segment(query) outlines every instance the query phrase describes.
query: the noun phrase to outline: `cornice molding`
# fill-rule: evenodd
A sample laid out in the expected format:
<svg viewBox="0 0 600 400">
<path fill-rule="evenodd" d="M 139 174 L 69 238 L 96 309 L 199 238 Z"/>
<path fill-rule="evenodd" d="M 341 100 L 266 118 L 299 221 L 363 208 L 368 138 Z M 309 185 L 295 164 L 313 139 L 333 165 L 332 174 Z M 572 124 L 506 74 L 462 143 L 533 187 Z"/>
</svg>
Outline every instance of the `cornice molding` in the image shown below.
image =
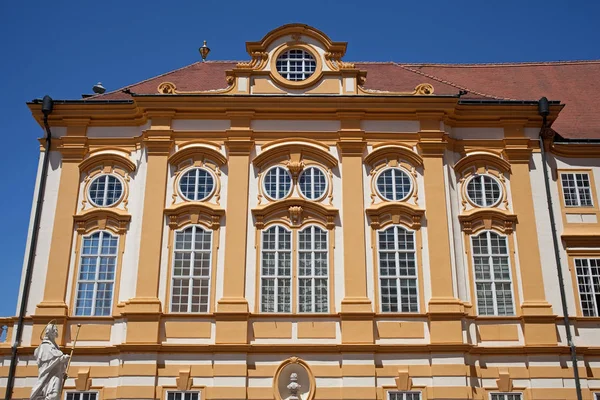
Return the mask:
<svg viewBox="0 0 600 400">
<path fill-rule="evenodd" d="M 495 208 L 475 208 L 458 216 L 463 231 L 467 234 L 474 234 L 481 230 L 487 230 L 494 229 L 505 234 L 513 233 L 515 225 L 518 221 L 517 216 L 506 211 Z"/>
<path fill-rule="evenodd" d="M 366 209 L 366 213 L 371 219 L 370 225 L 374 230 L 378 230 L 389 224 L 402 224 L 414 230 L 421 228 L 421 220 L 425 214 L 425 210 L 404 202 L 383 202 Z"/>
<path fill-rule="evenodd" d="M 338 214 L 338 210 L 330 206 L 324 205 L 320 203 L 299 198 L 290 198 L 266 204 L 250 210 L 255 219 L 255 226 L 259 229 L 263 229 L 265 225 L 275 219 L 284 217 L 293 226 L 299 226 L 307 221 L 311 221 L 307 218 L 311 216 L 313 220 L 320 222 L 329 229 L 335 228 L 335 221 Z"/>
<path fill-rule="evenodd" d="M 92 208 L 74 216 L 74 222 L 76 226 L 76 230 L 81 234 L 85 234 L 95 230 L 103 230 L 108 229 L 118 234 L 124 234 L 127 230 L 131 217 L 132 216 L 121 210 L 112 208 Z"/>
<path fill-rule="evenodd" d="M 201 224 L 211 229 L 215 230 L 219 228 L 221 219 L 225 214 L 225 210 L 222 208 L 214 204 L 205 202 L 184 202 L 163 210 L 168 219 L 168 225 L 173 229 L 178 229 L 189 224 Z"/>
</svg>

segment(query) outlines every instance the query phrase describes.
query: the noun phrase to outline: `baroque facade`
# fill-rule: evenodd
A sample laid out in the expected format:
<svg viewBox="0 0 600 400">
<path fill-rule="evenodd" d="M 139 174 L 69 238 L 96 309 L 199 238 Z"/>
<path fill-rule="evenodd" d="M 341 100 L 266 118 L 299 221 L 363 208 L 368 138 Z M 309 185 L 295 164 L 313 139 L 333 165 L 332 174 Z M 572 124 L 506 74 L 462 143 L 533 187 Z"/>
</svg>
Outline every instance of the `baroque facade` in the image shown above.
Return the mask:
<svg viewBox="0 0 600 400">
<path fill-rule="evenodd" d="M 33 352 L 47 323 L 53 319 L 59 329 L 57 344 L 72 349 L 78 324 L 82 325 L 62 397 L 68 400 L 154 399 L 164 400 L 257 399 L 363 399 L 396 400 L 465 399 L 513 400 L 576 399 L 575 378 L 566 329 L 570 324 L 584 399 L 591 399 L 600 388 L 600 225 L 597 194 L 600 146 L 589 139 L 600 138 L 600 126 L 593 109 L 577 102 L 578 75 L 600 76 L 598 62 L 467 66 L 344 62 L 346 43 L 332 41 L 322 31 L 293 23 L 271 31 L 260 41 L 247 43 L 250 62 L 200 62 L 119 90 L 79 100 L 56 100 L 48 119 L 53 138 L 50 149 L 40 140 L 50 159 L 31 282 L 11 397 L 28 399 L 37 373 Z M 5 387 L 18 317 L 2 318 L 8 337 L 0 346 L 0 386 Z M 548 171 L 568 319 L 564 319 L 543 168 Z M 538 108 L 541 96 L 550 98 L 545 127 Z M 36 120 L 44 127 L 40 100 L 28 104 Z"/>
</svg>

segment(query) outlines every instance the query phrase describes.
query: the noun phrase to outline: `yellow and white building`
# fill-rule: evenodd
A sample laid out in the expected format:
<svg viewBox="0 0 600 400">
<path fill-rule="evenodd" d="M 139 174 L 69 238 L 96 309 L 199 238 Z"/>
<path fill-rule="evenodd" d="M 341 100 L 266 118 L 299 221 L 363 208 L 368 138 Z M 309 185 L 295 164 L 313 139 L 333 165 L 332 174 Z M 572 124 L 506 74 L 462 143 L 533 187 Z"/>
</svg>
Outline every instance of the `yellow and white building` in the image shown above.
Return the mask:
<svg viewBox="0 0 600 400">
<path fill-rule="evenodd" d="M 57 320 L 60 344 L 70 351 L 78 325 L 82 326 L 62 396 L 68 400 L 151 399 L 170 400 L 293 399 L 289 375 L 297 373 L 301 400 L 340 399 L 417 400 L 450 399 L 523 400 L 577 398 L 562 308 L 543 169 L 548 168 L 567 306 L 584 400 L 600 392 L 600 222 L 597 193 L 600 185 L 600 155 L 598 107 L 577 102 L 581 75 L 600 77 L 599 62 L 487 65 L 405 65 L 393 63 L 351 63 L 342 61 L 347 43 L 333 41 L 324 33 L 307 25 L 292 24 L 271 31 L 260 41 L 247 43 L 250 62 L 200 62 L 120 90 L 80 100 L 56 100 L 48 121 L 54 138 L 49 149 L 42 138 L 41 152 L 49 152 L 50 164 L 14 382 L 13 399 L 28 398 L 37 374 L 33 352 L 48 321 Z M 1 320 L 8 328 L 7 341 L 0 345 L 0 387 L 6 387 L 17 316 Z M 537 101 L 542 95 L 551 99 L 543 147 L 539 139 L 543 127 Z M 43 126 L 40 101 L 28 104 L 35 119 Z"/>
</svg>

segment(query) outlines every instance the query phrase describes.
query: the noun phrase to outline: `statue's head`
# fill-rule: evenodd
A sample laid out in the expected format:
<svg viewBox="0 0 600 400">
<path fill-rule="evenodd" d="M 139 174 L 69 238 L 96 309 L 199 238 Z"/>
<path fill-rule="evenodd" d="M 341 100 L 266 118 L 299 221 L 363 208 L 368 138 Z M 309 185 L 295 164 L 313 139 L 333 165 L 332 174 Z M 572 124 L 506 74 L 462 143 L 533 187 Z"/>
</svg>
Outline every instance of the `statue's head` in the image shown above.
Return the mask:
<svg viewBox="0 0 600 400">
<path fill-rule="evenodd" d="M 290 377 L 290 381 L 295 382 L 299 379 L 298 378 L 297 373 L 293 372 L 294 373 L 291 373 Z"/>
<path fill-rule="evenodd" d="M 58 330 L 53 320 L 46 325 L 46 326 L 43 332 L 43 339 L 47 339 L 53 341 L 57 338 L 58 334 Z"/>
</svg>

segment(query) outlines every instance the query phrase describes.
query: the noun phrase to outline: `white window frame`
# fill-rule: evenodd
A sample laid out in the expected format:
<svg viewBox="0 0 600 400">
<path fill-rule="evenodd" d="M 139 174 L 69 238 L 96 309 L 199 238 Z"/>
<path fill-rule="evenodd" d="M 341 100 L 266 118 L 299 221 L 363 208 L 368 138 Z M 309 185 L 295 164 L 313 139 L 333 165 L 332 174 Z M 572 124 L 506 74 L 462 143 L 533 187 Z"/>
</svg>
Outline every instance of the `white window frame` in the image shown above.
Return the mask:
<svg viewBox="0 0 600 400">
<path fill-rule="evenodd" d="M 378 172 L 375 178 L 375 189 L 381 198 L 387 201 L 395 201 L 399 202 L 404 201 L 413 193 L 414 187 L 414 182 L 412 177 L 410 173 L 403 168 L 398 166 L 394 167 L 387 167 Z M 396 171 L 406 174 L 410 182 L 410 186 L 404 197 L 396 199 L 397 195 L 395 182 L 397 177 Z M 386 171 L 392 171 L 392 199 L 388 198 L 380 191 L 379 186 L 379 180 Z"/>
<path fill-rule="evenodd" d="M 475 296 L 475 306 L 477 315 L 488 316 L 516 316 L 516 307 L 517 307 L 515 295 L 515 283 L 513 278 L 510 254 L 509 237 L 493 230 L 484 230 L 468 236 L 471 248 L 471 260 L 472 266 Z M 492 283 L 492 289 L 494 314 L 480 314 L 478 306 L 477 283 Z M 509 283 L 513 310 L 511 314 L 499 314 L 498 311 L 497 295 L 496 290 L 496 283 Z M 490 257 L 499 256 L 506 257 L 507 261 L 509 276 L 510 280 L 495 280 L 494 273 L 493 264 L 490 260 Z M 490 279 L 478 280 L 476 271 L 475 270 L 475 256 L 480 257 L 488 257 L 488 262 L 490 266 Z M 506 241 L 507 254 L 492 254 L 491 249 L 491 240 L 490 233 L 494 233 Z M 473 238 L 477 237 L 484 233 L 486 234 L 487 248 L 487 254 L 483 255 L 475 255 L 473 243 Z"/>
<path fill-rule="evenodd" d="M 392 224 L 378 230 L 376 238 L 377 246 L 377 264 L 376 266 L 378 274 L 379 302 L 379 308 L 381 313 L 410 313 L 412 314 L 420 312 L 419 268 L 418 260 L 416 237 L 416 231 L 399 224 Z M 396 284 L 398 302 L 397 303 L 398 311 L 383 311 L 383 302 L 382 279 L 387 279 L 394 280 Z M 416 310 L 412 311 L 402 311 L 401 292 L 400 280 L 412 280 L 415 282 L 416 294 Z M 396 275 L 381 275 L 381 259 L 380 255 L 382 252 L 395 254 Z M 400 261 L 400 254 L 409 254 L 413 252 L 414 258 L 415 275 L 399 275 Z M 393 228 L 394 238 L 394 250 L 389 249 L 382 250 L 380 245 L 379 234 Z M 398 229 L 402 229 L 412 235 L 414 248 L 411 250 L 400 249 L 398 238 Z"/>
<path fill-rule="evenodd" d="M 176 390 L 168 390 L 165 392 L 165 396 L 164 400 L 168 400 L 169 398 L 169 394 L 173 393 L 174 394 L 182 394 L 182 400 L 185 400 L 185 395 L 188 394 L 197 394 L 198 398 L 198 400 L 202 400 L 201 391 L 199 390 L 188 390 L 184 391 Z"/>
<path fill-rule="evenodd" d="M 275 165 L 266 170 L 263 176 L 262 183 L 262 187 L 265 194 L 269 199 L 274 200 L 281 200 L 287 198 L 291 193 L 293 189 L 294 183 L 290 171 L 285 167 L 281 165 Z M 276 178 L 276 196 L 272 196 L 268 191 L 266 187 L 267 176 L 273 169 L 277 169 Z M 277 195 L 280 195 L 279 190 L 280 181 L 282 174 L 282 170 L 289 179 L 289 183 L 290 182 L 288 191 L 282 194 L 278 198 Z"/>
<path fill-rule="evenodd" d="M 293 48 L 285 51 L 277 57 L 275 67 L 280 76 L 289 81 L 296 82 L 304 81 L 316 73 L 317 64 L 316 59 L 308 50 L 297 48 Z M 295 62 L 297 61 L 301 62 L 302 67 L 300 71 L 291 71 L 290 66 L 291 62 Z M 302 58 L 289 58 L 291 51 L 302 51 Z M 279 63 L 285 63 L 285 71 L 281 70 L 279 67 Z"/>
<path fill-rule="evenodd" d="M 193 167 L 187 169 L 182 173 L 178 179 L 177 188 L 180 196 L 184 199 L 190 201 L 204 201 L 212 196 L 216 189 L 216 179 L 213 173 L 208 168 L 200 167 Z M 212 180 L 212 186 L 210 191 L 208 191 L 206 196 L 202 198 L 198 198 L 199 178 L 199 173 L 200 169 L 208 174 Z M 184 176 L 193 171 L 195 171 L 194 182 L 194 199 L 190 198 L 185 195 L 181 187 L 182 180 Z"/>
<path fill-rule="evenodd" d="M 119 203 L 123 197 L 125 192 L 125 186 L 123 182 L 119 176 L 115 174 L 110 174 L 106 173 L 100 175 L 93 178 L 88 186 L 87 191 L 87 196 L 91 204 L 96 207 L 102 208 L 106 208 L 111 207 Z M 119 184 L 121 188 L 121 194 L 114 202 L 110 204 L 106 204 L 109 189 L 108 180 L 113 177 Z M 91 191 L 92 185 L 100 179 L 104 179 L 104 189 L 102 199 L 104 204 L 102 205 L 98 204 L 93 198 Z"/>
<path fill-rule="evenodd" d="M 114 300 L 117 272 L 118 272 L 119 252 L 119 236 L 112 233 L 106 230 L 98 230 L 83 236 L 80 243 L 79 256 L 79 265 L 77 271 L 75 292 L 74 315 L 84 317 L 107 316 L 112 315 L 112 311 Z M 112 283 L 110 306 L 109 305 L 110 314 L 96 315 L 96 303 L 98 291 L 98 284 L 103 284 Z M 91 311 L 89 315 L 76 313 L 78 309 L 77 305 L 80 298 L 80 292 L 79 288 L 81 283 L 88 284 L 93 284 L 93 293 Z M 98 276 L 100 272 L 100 261 L 102 257 L 110 257 L 114 259 L 114 271 L 112 280 L 99 280 Z M 95 276 L 93 280 L 80 280 L 83 257 L 88 258 L 95 257 Z M 94 254 L 84 254 L 83 251 L 85 240 L 90 238 L 94 235 L 99 233 L 98 253 Z M 105 235 L 109 236 L 116 239 L 116 252 L 113 254 L 102 254 L 102 241 Z"/>
<path fill-rule="evenodd" d="M 329 304 L 330 293 L 329 278 L 329 273 L 330 263 L 329 259 L 330 255 L 329 248 L 329 231 L 321 226 L 314 224 L 310 224 L 297 231 L 296 247 L 297 245 L 297 266 L 298 270 L 296 274 L 297 276 L 297 289 L 298 313 L 329 313 L 330 309 Z M 300 306 L 301 302 L 300 297 L 300 280 L 302 279 L 311 280 L 311 294 L 310 311 L 300 311 Z M 316 300 L 315 281 L 318 279 L 324 279 L 326 283 L 327 293 L 325 305 L 325 311 L 315 311 L 316 305 Z M 314 275 L 315 253 L 325 253 L 326 267 L 327 274 L 323 276 L 324 275 Z M 300 275 L 300 253 L 309 253 L 311 256 L 311 275 Z M 320 230 L 325 233 L 326 242 L 324 251 L 320 250 L 316 252 L 315 245 L 315 228 Z M 311 231 L 311 248 L 308 250 L 302 250 L 300 247 L 300 233 L 310 229 Z"/>
<path fill-rule="evenodd" d="M 498 400 L 508 400 L 510 395 L 511 396 L 515 396 L 518 398 L 513 400 L 523 400 L 523 394 L 520 392 L 490 392 L 489 395 L 489 400 L 493 400 L 495 396 L 502 397 Z"/>
<path fill-rule="evenodd" d="M 407 394 L 413 395 L 417 395 L 419 400 L 423 399 L 422 398 L 422 392 L 418 390 L 409 390 L 405 391 L 393 390 L 388 390 L 386 395 L 386 399 L 388 400 L 392 400 L 392 396 L 390 395 L 394 394 L 401 395 L 401 399 L 397 399 L 400 400 L 407 400 Z"/>
<path fill-rule="evenodd" d="M 314 165 L 310 165 L 303 170 L 300 174 L 298 178 L 298 190 L 302 196 L 308 200 L 317 201 L 324 197 L 327 194 L 329 186 L 329 180 L 326 173 L 320 168 Z M 300 182 L 302 178 L 309 170 L 314 171 L 319 171 L 322 175 L 326 184 L 321 193 L 315 193 L 315 175 L 313 172 L 311 175 L 310 192 L 306 194 L 303 190 Z"/>
<path fill-rule="evenodd" d="M 261 313 L 291 313 L 293 309 L 292 299 L 294 298 L 294 286 L 293 253 L 294 239 L 293 231 L 285 226 L 280 224 L 275 224 L 267 227 L 261 231 L 260 266 L 260 280 L 259 305 Z M 279 237 L 278 230 L 276 229 L 275 240 L 275 248 L 266 250 L 264 244 L 265 233 L 272 228 L 282 229 L 289 233 L 290 237 L 290 246 L 289 250 L 279 250 Z M 263 279 L 274 280 L 274 294 L 273 311 L 263 311 L 263 307 L 265 304 L 263 302 Z M 289 310 L 285 311 L 278 311 L 279 305 L 278 289 L 279 287 L 279 280 L 289 280 L 290 293 L 289 296 Z M 275 275 L 265 275 L 263 272 L 264 253 L 266 252 L 275 254 Z M 279 275 L 278 270 L 279 253 L 285 253 L 289 251 L 290 272 L 289 276 Z"/>
<path fill-rule="evenodd" d="M 563 202 L 565 206 L 570 208 L 579 207 L 594 207 L 594 202 L 592 188 L 592 180 L 589 172 L 577 172 L 561 172 L 560 175 L 562 191 L 563 198 Z M 570 188 L 575 189 L 577 204 L 573 205 L 567 204 L 567 200 L 563 178 L 566 175 L 570 175 L 573 180 L 575 186 Z M 585 175 L 589 186 L 585 187 L 585 186 L 579 187 L 576 175 Z M 580 191 L 588 189 L 587 190 L 588 193 L 590 204 L 586 204 L 582 205 L 581 196 Z"/>
<path fill-rule="evenodd" d="M 600 293 L 595 290 L 594 286 L 594 278 L 600 281 L 600 274 L 595 275 L 591 273 L 591 268 L 598 268 L 600 271 L 600 257 L 597 258 L 593 257 L 576 257 L 573 261 L 575 271 L 579 301 L 582 315 L 586 317 L 596 317 L 599 315 L 600 305 L 597 299 Z M 582 299 L 584 295 L 590 296 L 593 307 L 593 315 L 585 315 L 584 305 Z M 587 278 L 590 280 L 589 285 L 591 291 L 582 291 L 582 286 L 580 282 L 580 278 Z M 585 276 L 579 274 L 578 271 L 581 268 L 585 268 L 586 272 Z M 585 265 L 577 265 L 578 263 L 585 261 Z M 592 262 L 597 265 L 592 266 Z"/>
<path fill-rule="evenodd" d="M 198 224 L 187 225 L 175 231 L 173 237 L 173 243 L 171 271 L 169 307 L 169 312 L 176 314 L 204 314 L 210 312 L 211 302 L 211 298 L 213 251 L 214 231 Z M 199 228 L 210 234 L 209 250 L 207 252 L 209 255 L 208 265 L 209 263 L 209 273 L 207 278 L 201 276 L 197 277 L 193 275 L 193 266 L 196 252 L 195 243 L 196 233 Z M 191 311 L 192 305 L 192 292 L 193 286 L 191 286 L 194 279 L 203 280 L 207 280 L 208 293 L 206 307 L 206 311 Z M 175 279 L 185 279 L 188 278 L 188 288 L 187 311 L 173 311 L 173 299 L 174 283 Z M 174 276 L 175 262 L 175 252 L 190 252 L 190 274 L 186 276 Z M 184 231 L 192 227 L 192 248 L 188 250 L 177 250 L 176 247 L 177 234 Z M 203 305 L 200 302 L 199 306 Z"/>
<path fill-rule="evenodd" d="M 472 203 L 478 207 L 486 208 L 487 207 L 495 207 L 502 199 L 503 194 L 503 190 L 502 186 L 498 180 L 491 175 L 487 174 L 477 174 L 469 179 L 465 187 L 466 194 L 468 198 Z M 499 193 L 498 198 L 488 205 L 485 204 L 487 201 L 487 195 L 485 187 L 485 179 L 487 178 L 491 180 L 498 186 Z M 484 204 L 478 204 L 470 195 L 469 190 L 469 185 L 477 179 L 479 179 L 482 186 L 481 193 L 481 198 Z"/>
<path fill-rule="evenodd" d="M 99 391 L 91 390 L 85 391 L 69 390 L 65 390 L 64 393 L 64 400 L 67 400 L 69 394 L 77 395 L 78 398 L 72 400 L 81 400 L 82 396 L 85 394 L 92 394 L 96 395 L 94 400 L 100 400 L 100 395 Z"/>
</svg>

